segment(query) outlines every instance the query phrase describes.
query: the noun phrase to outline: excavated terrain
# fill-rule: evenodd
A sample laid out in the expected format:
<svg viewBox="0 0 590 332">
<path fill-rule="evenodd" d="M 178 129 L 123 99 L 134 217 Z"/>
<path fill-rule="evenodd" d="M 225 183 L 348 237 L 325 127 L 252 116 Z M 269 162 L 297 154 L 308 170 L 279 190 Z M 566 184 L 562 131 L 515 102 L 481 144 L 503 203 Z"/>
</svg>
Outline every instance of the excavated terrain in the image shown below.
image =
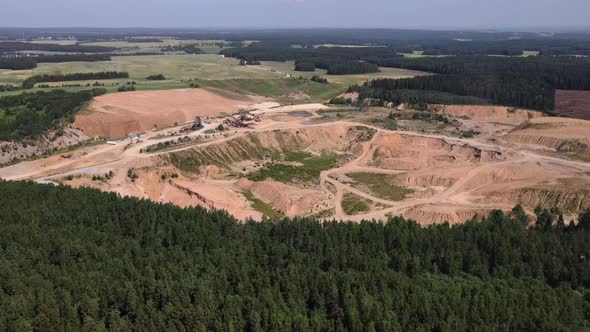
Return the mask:
<svg viewBox="0 0 590 332">
<path fill-rule="evenodd" d="M 276 102 L 246 106 L 262 117 L 261 122 L 253 122 L 242 128 L 229 127 L 222 131 L 217 130 L 224 120 L 223 109 L 215 110 L 216 118 L 211 118 L 202 130 L 179 133 L 181 126 L 146 133 L 141 139 L 79 148 L 65 158 L 59 155 L 0 168 L 0 179 L 29 179 L 44 183 L 61 183 L 75 187 L 84 186 L 181 206 L 200 206 L 210 209 L 222 209 L 240 219 L 312 216 L 317 218 L 351 220 L 383 219 L 400 214 L 424 224 L 448 222 L 459 223 L 495 209 L 508 210 L 520 203 L 530 214 L 537 205 L 559 208 L 571 215 L 590 207 L 589 121 L 547 117 L 537 112 L 490 106 L 431 106 L 430 112 L 441 114 L 456 122 L 462 131 L 477 127 L 481 135 L 469 138 L 384 129 L 356 119 L 354 114 L 343 118 L 323 116 L 330 109 L 324 105 L 312 104 L 279 106 Z M 236 104 L 225 106 L 228 114 L 235 112 Z M 370 116 L 378 116 L 381 111 L 375 108 Z M 76 123 L 89 120 L 81 116 Z M 84 137 L 93 136 L 92 128 Z M 187 113 L 186 120 L 194 115 Z"/>
</svg>

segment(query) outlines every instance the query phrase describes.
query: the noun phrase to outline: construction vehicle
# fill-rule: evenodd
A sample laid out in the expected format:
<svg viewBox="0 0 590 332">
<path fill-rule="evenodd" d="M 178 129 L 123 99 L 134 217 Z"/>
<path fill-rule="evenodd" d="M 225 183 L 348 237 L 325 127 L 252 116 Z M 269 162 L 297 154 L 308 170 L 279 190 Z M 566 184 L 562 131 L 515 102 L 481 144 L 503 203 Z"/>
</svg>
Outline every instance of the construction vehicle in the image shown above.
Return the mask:
<svg viewBox="0 0 590 332">
<path fill-rule="evenodd" d="M 201 116 L 196 116 L 194 120 L 192 125 L 184 127 L 179 130 L 179 133 L 183 133 L 200 130 L 201 129 L 203 128 L 203 120 Z"/>
<path fill-rule="evenodd" d="M 194 120 L 193 124 L 191 128 L 193 130 L 198 130 L 203 128 L 202 120 L 200 116 L 196 116 Z"/>
<path fill-rule="evenodd" d="M 238 128 L 245 128 L 249 126 L 249 125 L 238 118 L 238 119 L 231 117 L 224 119 L 224 124 L 226 124 L 226 125 Z"/>
</svg>

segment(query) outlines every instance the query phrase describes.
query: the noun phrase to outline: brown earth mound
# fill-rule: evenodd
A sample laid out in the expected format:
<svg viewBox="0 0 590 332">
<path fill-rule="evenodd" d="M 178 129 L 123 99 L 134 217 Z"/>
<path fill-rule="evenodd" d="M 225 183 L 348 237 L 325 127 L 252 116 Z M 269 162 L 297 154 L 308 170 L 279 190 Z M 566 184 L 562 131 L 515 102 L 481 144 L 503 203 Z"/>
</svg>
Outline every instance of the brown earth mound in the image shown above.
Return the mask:
<svg viewBox="0 0 590 332">
<path fill-rule="evenodd" d="M 248 101 L 232 100 L 202 89 L 181 89 L 179 90 L 142 91 L 108 94 L 95 98 L 87 110 L 76 117 L 75 126 L 81 129 L 89 136 L 103 136 L 115 139 L 124 137 L 133 132 L 144 132 L 157 128 L 167 127 L 176 123 L 185 123 L 193 120 L 195 116 L 217 116 L 223 113 L 234 113 L 248 106 Z"/>
</svg>

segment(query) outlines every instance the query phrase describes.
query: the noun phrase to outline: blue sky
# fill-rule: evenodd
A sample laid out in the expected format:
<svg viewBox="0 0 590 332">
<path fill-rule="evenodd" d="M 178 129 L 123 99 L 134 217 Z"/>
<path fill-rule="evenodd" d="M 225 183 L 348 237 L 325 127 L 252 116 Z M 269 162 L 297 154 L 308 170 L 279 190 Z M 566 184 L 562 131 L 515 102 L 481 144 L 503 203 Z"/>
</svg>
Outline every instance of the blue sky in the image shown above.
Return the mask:
<svg viewBox="0 0 590 332">
<path fill-rule="evenodd" d="M 222 0 L 38 0 L 16 1 L 4 0 L 0 12 L 0 26 L 37 27 L 207 27 L 215 28 L 226 27 L 380 27 L 403 28 L 485 28 L 538 27 L 563 27 L 590 26 L 590 0 L 402 0 Z"/>
</svg>

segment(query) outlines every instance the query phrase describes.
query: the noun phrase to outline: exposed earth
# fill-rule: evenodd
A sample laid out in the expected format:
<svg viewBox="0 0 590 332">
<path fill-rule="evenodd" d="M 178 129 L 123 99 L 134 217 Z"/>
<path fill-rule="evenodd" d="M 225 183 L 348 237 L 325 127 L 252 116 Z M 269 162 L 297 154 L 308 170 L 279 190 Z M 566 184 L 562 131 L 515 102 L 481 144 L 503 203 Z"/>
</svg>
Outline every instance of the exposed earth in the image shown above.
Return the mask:
<svg viewBox="0 0 590 332">
<path fill-rule="evenodd" d="M 562 115 L 583 119 L 590 120 L 590 91 L 564 90 L 557 90 L 555 98 L 556 106 L 555 104 L 556 112 Z"/>
<path fill-rule="evenodd" d="M 61 183 L 75 187 L 84 186 L 181 206 L 198 206 L 226 210 L 239 219 L 290 216 L 313 216 L 318 218 L 351 220 L 382 219 L 400 214 L 424 224 L 445 222 L 458 223 L 496 209 L 508 210 L 521 203 L 529 213 L 538 205 L 561 208 L 568 215 L 590 207 L 590 121 L 548 117 L 538 112 L 491 106 L 449 106 L 433 105 L 421 113 L 405 109 L 371 109 L 366 111 L 344 110 L 321 104 L 283 105 L 260 98 L 250 97 L 234 100 L 200 89 L 109 94 L 99 97 L 76 120 L 74 125 L 83 137 L 106 136 L 112 139 L 122 138 L 133 132 L 143 132 L 142 137 L 78 148 L 69 154 L 23 162 L 0 169 L 0 179 L 28 179 L 44 183 Z M 234 128 L 225 120 L 238 112 L 251 116 L 245 128 Z M 202 129 L 189 131 L 190 123 L 197 115 L 209 118 Z M 396 129 L 386 124 L 396 115 L 408 120 L 397 120 Z M 440 116 L 435 120 L 425 120 L 425 113 Z"/>
</svg>

